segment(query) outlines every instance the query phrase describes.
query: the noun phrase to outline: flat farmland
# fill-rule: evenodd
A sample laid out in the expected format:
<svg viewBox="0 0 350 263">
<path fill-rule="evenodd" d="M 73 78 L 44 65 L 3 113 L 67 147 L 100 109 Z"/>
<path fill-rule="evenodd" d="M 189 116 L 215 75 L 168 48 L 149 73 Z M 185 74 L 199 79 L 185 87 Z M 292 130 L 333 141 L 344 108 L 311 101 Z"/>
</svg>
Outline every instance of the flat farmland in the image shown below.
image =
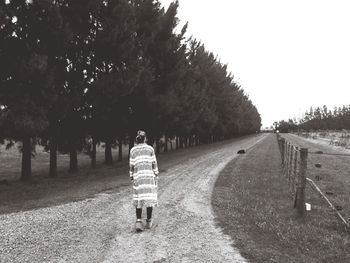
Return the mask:
<svg viewBox="0 0 350 263">
<path fill-rule="evenodd" d="M 307 177 L 313 180 L 327 197 L 339 210 L 345 219 L 349 222 L 350 220 L 350 150 L 342 147 L 331 145 L 323 144 L 313 140 L 309 140 L 289 133 L 288 135 L 284 136 L 287 140 L 301 147 L 307 148 L 309 153 L 308 156 L 308 160 Z M 321 198 L 314 198 L 314 196 L 310 194 L 310 203 L 314 202 L 314 208 L 318 208 L 320 204 L 316 200 Z M 332 214 L 333 212 L 329 210 L 325 202 L 322 200 L 323 204 L 319 207 L 326 213 Z M 308 192 L 312 192 L 314 190 L 308 190 Z M 319 154 L 321 152 L 324 154 Z"/>
</svg>

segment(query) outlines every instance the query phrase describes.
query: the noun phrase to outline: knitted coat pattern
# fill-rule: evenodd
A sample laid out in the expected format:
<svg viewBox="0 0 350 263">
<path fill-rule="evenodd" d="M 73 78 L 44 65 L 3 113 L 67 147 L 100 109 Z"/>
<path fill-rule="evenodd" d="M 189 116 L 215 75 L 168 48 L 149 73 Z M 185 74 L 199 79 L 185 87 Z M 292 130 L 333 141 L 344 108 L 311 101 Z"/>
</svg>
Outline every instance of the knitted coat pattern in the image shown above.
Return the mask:
<svg viewBox="0 0 350 263">
<path fill-rule="evenodd" d="M 153 207 L 158 206 L 157 183 L 158 169 L 157 162 L 154 150 L 152 146 L 143 143 L 135 146 L 131 149 L 130 154 L 130 176 L 134 178 L 133 183 L 133 203 L 136 208 L 149 207 Z"/>
</svg>

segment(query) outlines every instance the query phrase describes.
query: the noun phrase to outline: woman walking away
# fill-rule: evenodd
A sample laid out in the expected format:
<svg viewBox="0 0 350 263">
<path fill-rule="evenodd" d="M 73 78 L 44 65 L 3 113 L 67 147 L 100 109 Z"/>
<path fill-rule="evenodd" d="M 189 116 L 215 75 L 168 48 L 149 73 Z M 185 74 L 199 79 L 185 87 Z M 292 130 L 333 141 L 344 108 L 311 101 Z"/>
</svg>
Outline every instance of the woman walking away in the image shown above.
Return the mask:
<svg viewBox="0 0 350 263">
<path fill-rule="evenodd" d="M 146 144 L 146 133 L 143 131 L 137 131 L 136 144 L 130 151 L 130 177 L 133 182 L 133 203 L 136 208 L 136 215 L 137 219 L 135 225 L 136 231 L 142 231 L 142 223 L 141 219 L 143 207 L 146 207 L 147 213 L 145 228 L 150 229 L 152 226 L 152 208 L 158 206 L 157 192 L 158 178 L 158 170 L 156 158 L 154 150 L 152 146 Z"/>
</svg>

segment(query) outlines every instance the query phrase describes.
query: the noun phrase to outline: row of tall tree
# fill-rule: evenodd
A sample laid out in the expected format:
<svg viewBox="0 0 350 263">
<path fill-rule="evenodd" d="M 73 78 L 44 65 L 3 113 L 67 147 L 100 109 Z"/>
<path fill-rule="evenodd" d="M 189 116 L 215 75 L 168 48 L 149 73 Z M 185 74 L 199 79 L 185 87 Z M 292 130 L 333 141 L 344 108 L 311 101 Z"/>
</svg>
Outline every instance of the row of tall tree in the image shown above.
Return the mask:
<svg viewBox="0 0 350 263">
<path fill-rule="evenodd" d="M 9 0 L 0 2 L 0 139 L 12 142 L 20 141 L 22 146 L 22 179 L 30 179 L 32 150 L 37 143 L 44 145 L 50 153 L 50 176 L 57 176 L 57 152 L 70 153 L 70 172 L 78 170 L 77 153 L 84 150 L 90 154 L 92 167 L 96 167 L 96 145 L 103 142 L 105 146 L 105 163 L 112 163 L 112 146 L 119 144 L 119 160 L 121 160 L 122 143 L 127 139 L 132 147 L 134 135 L 138 129 L 146 130 L 151 143 L 158 143 L 160 138 L 178 138 L 178 146 L 195 144 L 252 133 L 260 130 L 261 120 L 258 111 L 218 58 L 205 49 L 204 45 L 194 39 L 185 39 L 186 25 L 176 34 L 178 1 L 173 2 L 167 9 L 162 8 L 158 0 Z"/>
<path fill-rule="evenodd" d="M 341 107 L 334 107 L 333 110 L 328 109 L 325 105 L 322 107 L 317 107 L 314 109 L 311 107 L 309 111 L 305 113 L 303 120 L 299 123 L 299 128 L 307 131 L 314 130 L 340 130 L 345 129 L 350 130 L 350 105 L 344 105 Z"/>
<path fill-rule="evenodd" d="M 303 118 L 299 122 L 296 120 L 290 119 L 287 121 L 284 120 L 277 122 L 274 124 L 277 129 L 282 132 L 294 132 L 300 130 L 308 131 L 315 130 L 341 130 L 343 129 L 350 130 L 350 105 L 344 105 L 340 107 L 334 107 L 333 110 L 328 109 L 326 105 L 314 108 L 312 107 L 307 111 L 306 111 Z"/>
</svg>

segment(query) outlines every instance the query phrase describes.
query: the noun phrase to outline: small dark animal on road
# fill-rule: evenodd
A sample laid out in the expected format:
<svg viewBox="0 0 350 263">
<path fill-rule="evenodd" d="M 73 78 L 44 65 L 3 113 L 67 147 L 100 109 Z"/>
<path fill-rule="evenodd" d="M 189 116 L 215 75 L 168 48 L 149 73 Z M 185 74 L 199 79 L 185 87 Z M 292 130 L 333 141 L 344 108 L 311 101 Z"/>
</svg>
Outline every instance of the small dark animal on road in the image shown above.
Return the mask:
<svg viewBox="0 0 350 263">
<path fill-rule="evenodd" d="M 238 154 L 245 154 L 245 150 L 244 149 L 240 149 L 237 153 Z"/>
<path fill-rule="evenodd" d="M 5 178 L 4 180 L 0 180 L 0 185 L 9 185 L 9 183 Z"/>
</svg>

